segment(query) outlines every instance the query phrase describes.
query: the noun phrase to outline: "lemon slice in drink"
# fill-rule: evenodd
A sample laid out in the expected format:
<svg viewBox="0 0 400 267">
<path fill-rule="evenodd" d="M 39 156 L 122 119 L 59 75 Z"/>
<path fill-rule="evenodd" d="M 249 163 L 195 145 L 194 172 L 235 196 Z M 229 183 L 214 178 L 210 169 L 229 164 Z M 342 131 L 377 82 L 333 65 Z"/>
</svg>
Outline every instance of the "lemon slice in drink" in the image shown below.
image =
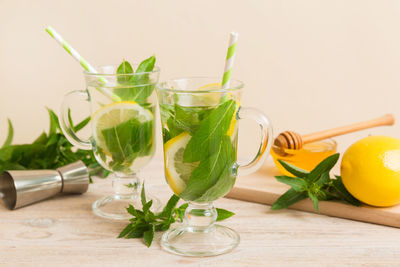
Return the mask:
<svg viewBox="0 0 400 267">
<path fill-rule="evenodd" d="M 203 93 L 194 95 L 194 105 L 205 106 L 203 105 L 208 105 L 212 106 L 218 104 L 220 100 L 221 94 L 220 92 L 212 92 L 208 93 Z M 212 83 L 202 86 L 197 89 L 197 91 L 204 91 L 221 89 L 221 83 L 217 82 L 219 83 Z"/>
<path fill-rule="evenodd" d="M 178 195 L 184 191 L 187 183 L 193 170 L 198 166 L 198 163 L 183 163 L 183 157 L 184 151 L 187 144 L 191 138 L 190 133 L 184 132 L 166 142 L 164 146 L 164 150 L 165 156 L 164 155 L 165 165 L 165 173 L 167 181 L 174 193 Z"/>
<path fill-rule="evenodd" d="M 143 123 L 144 122 L 149 121 L 153 119 L 153 114 L 148 110 L 133 101 L 124 101 L 110 104 L 103 107 L 96 111 L 92 116 L 93 137 L 97 145 L 107 152 L 104 138 L 102 134 L 102 130 L 111 128 L 116 126 L 119 124 L 127 121 L 134 118 Z"/>
</svg>

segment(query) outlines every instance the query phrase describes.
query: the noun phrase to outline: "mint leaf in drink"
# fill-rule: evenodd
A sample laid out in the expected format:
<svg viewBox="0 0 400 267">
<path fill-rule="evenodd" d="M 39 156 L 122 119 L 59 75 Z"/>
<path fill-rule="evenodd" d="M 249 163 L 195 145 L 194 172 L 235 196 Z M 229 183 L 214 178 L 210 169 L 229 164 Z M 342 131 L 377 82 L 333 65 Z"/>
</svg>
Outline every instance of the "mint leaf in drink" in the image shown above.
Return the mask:
<svg viewBox="0 0 400 267">
<path fill-rule="evenodd" d="M 231 170 L 233 166 L 232 155 L 232 144 L 229 136 L 225 135 L 218 140 L 218 147 L 215 153 L 200 162 L 200 164 L 193 170 L 185 189 L 179 196 L 184 199 L 193 200 L 201 198 L 204 193 L 218 182 L 221 178 L 226 178 L 221 176 L 225 170 Z M 190 140 L 185 150 L 187 151 Z M 200 150 L 207 150 L 202 148 Z"/>
<path fill-rule="evenodd" d="M 152 56 L 146 59 L 141 62 L 136 70 L 136 74 L 140 73 L 144 73 L 153 71 L 155 64 L 156 60 L 155 55 L 152 55 Z M 146 78 L 146 76 L 145 76 L 140 77 L 139 75 L 139 78 Z"/>
<path fill-rule="evenodd" d="M 176 105 L 169 107 L 165 104 L 162 109 L 164 114 L 162 119 L 166 122 L 168 129 L 169 138 L 173 138 L 173 137 L 177 136 L 183 132 L 187 132 L 193 135 L 195 131 L 199 128 L 200 124 L 210 113 L 214 108 L 207 108 L 201 107 L 203 108 L 191 107 L 184 107 Z"/>
<path fill-rule="evenodd" d="M 130 63 L 124 60 L 119 66 L 117 70 L 117 74 L 122 74 L 117 78 L 119 86 L 114 89 L 114 92 L 124 101 L 134 101 L 140 104 L 145 104 L 148 98 L 154 90 L 154 82 L 151 81 L 149 72 L 153 71 L 155 64 L 156 59 L 154 55 L 142 61 L 139 65 L 135 73 Z"/>
<path fill-rule="evenodd" d="M 126 211 L 133 216 L 129 221 L 131 222 L 120 232 L 118 238 L 143 238 L 144 242 L 147 247 L 150 247 L 153 241 L 155 231 L 167 231 L 174 222 L 183 222 L 183 219 L 188 203 L 183 204 L 177 208 L 179 197 L 175 195 L 172 195 L 166 205 L 160 213 L 154 214 L 150 209 L 152 202 L 151 200 L 145 203 L 142 210 L 136 209 L 130 204 Z M 223 209 L 216 208 L 218 216 L 217 217 L 217 221 L 221 221 L 229 218 L 234 215 L 234 213 Z M 146 200 L 145 191 L 142 188 L 142 200 Z"/>
<path fill-rule="evenodd" d="M 198 130 L 194 133 L 191 139 L 187 145 L 184 154 L 184 162 L 191 162 L 200 161 L 208 157 L 212 153 L 218 150 L 222 137 L 226 134 L 228 130 L 234 113 L 236 108 L 236 101 L 230 100 L 220 105 L 215 109 L 210 112 L 210 113 L 201 123 Z"/>
<path fill-rule="evenodd" d="M 298 177 L 276 176 L 277 180 L 291 186 L 292 187 L 276 200 L 276 201 L 270 208 L 274 210 L 287 208 L 301 200 L 309 197 L 313 203 L 314 208 L 318 213 L 319 205 L 319 201 L 324 201 L 333 199 L 343 201 L 356 206 L 362 204 L 347 191 L 342 182 L 340 176 L 336 176 L 336 179 L 331 179 L 329 175 L 330 171 L 338 161 L 340 155 L 337 153 L 328 157 L 319 163 L 311 172 L 307 172 L 298 168 L 287 162 L 279 160 L 283 167 Z"/>
<path fill-rule="evenodd" d="M 117 80 L 119 84 L 123 85 L 130 84 L 130 83 L 132 76 L 130 75 L 125 75 L 134 73 L 133 69 L 131 65 L 128 61 L 123 60 L 123 61 L 119 66 L 117 69 L 117 74 L 120 74 L 117 76 Z"/>
<path fill-rule="evenodd" d="M 107 151 L 111 154 L 113 161 L 111 165 L 114 171 L 123 171 L 130 168 L 132 162 L 139 156 L 144 156 L 151 153 L 153 138 L 153 120 L 142 122 L 138 121 L 136 117 L 112 127 L 101 131 L 104 138 Z"/>
<path fill-rule="evenodd" d="M 225 168 L 215 184 L 207 189 L 200 197 L 195 200 L 197 202 L 206 202 L 213 201 L 225 195 L 231 190 L 234 185 L 236 180 L 236 176 L 232 173 L 232 169 L 230 168 Z M 231 165 L 228 162 L 228 166 Z"/>
</svg>

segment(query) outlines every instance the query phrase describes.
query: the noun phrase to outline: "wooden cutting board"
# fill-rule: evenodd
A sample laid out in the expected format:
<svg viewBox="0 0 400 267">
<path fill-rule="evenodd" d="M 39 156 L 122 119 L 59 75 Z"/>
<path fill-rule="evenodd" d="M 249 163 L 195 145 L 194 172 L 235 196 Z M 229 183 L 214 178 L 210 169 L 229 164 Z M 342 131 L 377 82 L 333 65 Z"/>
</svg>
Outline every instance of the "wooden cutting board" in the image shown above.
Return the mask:
<svg viewBox="0 0 400 267">
<path fill-rule="evenodd" d="M 282 194 L 290 187 L 277 181 L 274 176 L 280 174 L 270 158 L 256 173 L 248 176 L 242 176 L 238 178 L 234 187 L 226 197 L 236 199 L 270 205 Z M 400 228 L 400 205 L 387 208 L 378 208 L 365 205 L 358 207 L 334 201 L 320 201 L 319 206 L 319 214 L 349 219 L 359 221 L 395 227 Z M 313 208 L 312 200 L 305 199 L 290 207 L 292 209 L 303 211 L 316 213 Z M 337 174 L 340 172 L 336 167 L 331 174 Z"/>
</svg>

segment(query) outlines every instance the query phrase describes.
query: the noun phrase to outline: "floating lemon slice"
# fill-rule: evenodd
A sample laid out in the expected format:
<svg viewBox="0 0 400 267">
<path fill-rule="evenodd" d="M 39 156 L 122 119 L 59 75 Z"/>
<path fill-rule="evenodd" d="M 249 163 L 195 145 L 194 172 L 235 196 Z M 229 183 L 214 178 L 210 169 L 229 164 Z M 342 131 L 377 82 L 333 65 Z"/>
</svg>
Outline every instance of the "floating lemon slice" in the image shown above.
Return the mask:
<svg viewBox="0 0 400 267">
<path fill-rule="evenodd" d="M 93 137 L 97 145 L 107 152 L 106 149 L 105 140 L 102 134 L 102 131 L 116 126 L 122 123 L 134 118 L 143 123 L 149 121 L 153 119 L 153 114 L 148 110 L 133 101 L 124 101 L 110 104 L 102 107 L 93 114 L 92 117 Z"/>
<path fill-rule="evenodd" d="M 165 175 L 168 183 L 175 194 L 178 195 L 184 191 L 187 183 L 193 170 L 198 166 L 198 163 L 183 163 L 183 156 L 185 148 L 191 138 L 190 133 L 185 132 L 171 139 L 164 144 Z"/>
<path fill-rule="evenodd" d="M 221 96 L 221 92 L 212 92 L 208 93 L 204 93 L 198 94 L 194 96 L 195 101 L 195 105 L 204 106 L 204 105 L 208 105 L 212 106 L 218 104 L 220 100 Z M 211 83 L 198 88 L 197 91 L 205 91 L 221 89 L 221 83 Z"/>
</svg>

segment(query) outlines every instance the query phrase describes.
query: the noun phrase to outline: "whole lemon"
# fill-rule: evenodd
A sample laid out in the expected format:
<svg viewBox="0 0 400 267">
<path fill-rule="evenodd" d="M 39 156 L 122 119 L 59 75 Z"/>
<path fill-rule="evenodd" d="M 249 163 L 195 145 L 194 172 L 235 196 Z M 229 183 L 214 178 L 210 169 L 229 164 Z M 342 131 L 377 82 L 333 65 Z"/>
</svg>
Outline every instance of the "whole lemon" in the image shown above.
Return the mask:
<svg viewBox="0 0 400 267">
<path fill-rule="evenodd" d="M 400 140 L 395 138 L 384 136 L 371 136 L 362 139 L 350 146 L 344 154 L 341 164 L 341 174 L 343 183 L 348 191 L 357 199 L 369 205 L 385 207 L 395 205 L 400 203 Z"/>
</svg>

